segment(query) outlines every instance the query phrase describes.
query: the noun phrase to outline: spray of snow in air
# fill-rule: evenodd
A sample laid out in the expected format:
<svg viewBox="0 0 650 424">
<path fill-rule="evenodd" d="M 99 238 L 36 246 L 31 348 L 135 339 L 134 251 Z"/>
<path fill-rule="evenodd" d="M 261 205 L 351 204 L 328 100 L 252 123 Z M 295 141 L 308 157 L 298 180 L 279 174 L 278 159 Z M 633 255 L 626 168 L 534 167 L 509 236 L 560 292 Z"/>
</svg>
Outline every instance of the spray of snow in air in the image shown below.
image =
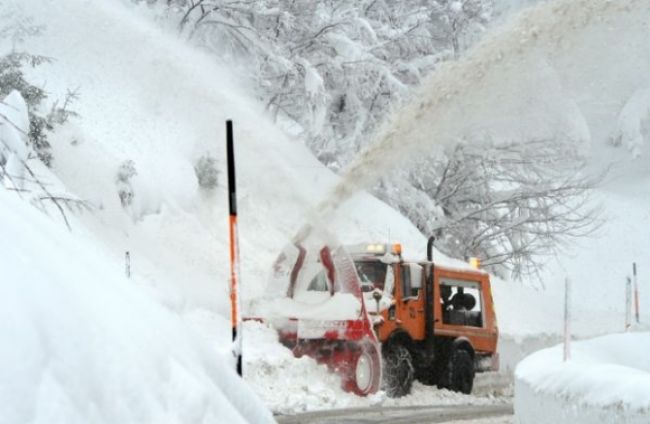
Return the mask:
<svg viewBox="0 0 650 424">
<path fill-rule="evenodd" d="M 553 70 L 554 58 L 570 51 L 585 49 L 603 49 L 602 44 L 580 45 L 584 42 L 583 35 L 592 30 L 609 32 L 612 38 L 617 36 L 617 28 L 644 25 L 642 19 L 650 8 L 650 2 L 643 0 L 559 0 L 544 3 L 523 12 L 508 24 L 486 36 L 484 40 L 460 60 L 444 63 L 420 89 L 412 102 L 399 110 L 379 129 L 374 141 L 348 169 L 341 181 L 319 206 L 315 222 L 321 221 L 356 192 L 366 187 L 409 155 L 450 142 L 462 141 L 470 134 L 482 134 L 483 138 L 522 139 L 531 126 L 545 120 L 548 127 L 556 127 L 560 118 L 552 116 L 554 107 L 542 98 L 548 94 L 540 87 L 537 95 L 527 96 L 521 92 L 537 82 L 529 80 L 531 72 L 539 74 L 541 69 Z M 525 108 L 533 111 L 528 121 L 518 113 Z M 589 139 L 589 129 L 582 125 L 583 137 Z M 501 128 L 494 128 L 494 122 L 501 122 Z M 513 121 L 505 123 L 504 116 Z"/>
</svg>

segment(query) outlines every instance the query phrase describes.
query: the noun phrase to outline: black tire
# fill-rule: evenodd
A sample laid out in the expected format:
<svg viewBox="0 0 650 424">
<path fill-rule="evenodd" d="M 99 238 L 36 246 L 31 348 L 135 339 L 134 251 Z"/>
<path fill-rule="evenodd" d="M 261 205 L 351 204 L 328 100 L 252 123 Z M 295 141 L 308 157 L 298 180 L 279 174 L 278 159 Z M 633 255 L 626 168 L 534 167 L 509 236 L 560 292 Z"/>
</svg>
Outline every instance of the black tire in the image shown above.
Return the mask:
<svg viewBox="0 0 650 424">
<path fill-rule="evenodd" d="M 395 398 L 402 397 L 410 393 L 415 374 L 413 368 L 411 355 L 407 348 L 400 344 L 389 344 L 382 349 L 383 361 L 383 387 L 389 397 Z"/>
<path fill-rule="evenodd" d="M 445 368 L 441 371 L 438 383 L 438 388 L 446 388 L 450 390 L 467 394 L 471 394 L 475 372 L 473 359 L 468 351 L 463 349 L 454 349 L 449 357 Z"/>
<path fill-rule="evenodd" d="M 424 385 L 431 386 L 436 385 L 438 379 L 435 371 L 434 367 L 430 366 L 431 367 L 417 367 L 415 375 L 416 379 Z"/>
</svg>

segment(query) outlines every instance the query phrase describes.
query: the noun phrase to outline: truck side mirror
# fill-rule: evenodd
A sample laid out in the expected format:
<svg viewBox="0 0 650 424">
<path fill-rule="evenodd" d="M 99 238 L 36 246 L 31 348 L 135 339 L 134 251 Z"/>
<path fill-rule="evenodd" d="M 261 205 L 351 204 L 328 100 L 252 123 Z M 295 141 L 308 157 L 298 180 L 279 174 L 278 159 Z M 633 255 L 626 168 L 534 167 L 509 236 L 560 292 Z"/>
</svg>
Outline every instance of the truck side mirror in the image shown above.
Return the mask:
<svg viewBox="0 0 650 424">
<path fill-rule="evenodd" d="M 376 314 L 379 314 L 380 310 L 380 302 L 383 297 L 383 293 L 381 289 L 375 288 L 372 293 L 373 299 L 375 300 L 376 304 Z"/>
<path fill-rule="evenodd" d="M 372 293 L 373 299 L 377 302 L 378 302 L 382 299 L 383 295 L 383 292 L 379 289 L 375 288 Z"/>
<path fill-rule="evenodd" d="M 395 320 L 396 316 L 396 308 L 394 304 L 393 304 L 389 307 L 388 312 L 388 319 L 391 320 Z"/>
<path fill-rule="evenodd" d="M 411 290 L 419 290 L 422 286 L 423 272 L 422 267 L 418 264 L 409 264 L 410 271 L 411 285 Z"/>
</svg>

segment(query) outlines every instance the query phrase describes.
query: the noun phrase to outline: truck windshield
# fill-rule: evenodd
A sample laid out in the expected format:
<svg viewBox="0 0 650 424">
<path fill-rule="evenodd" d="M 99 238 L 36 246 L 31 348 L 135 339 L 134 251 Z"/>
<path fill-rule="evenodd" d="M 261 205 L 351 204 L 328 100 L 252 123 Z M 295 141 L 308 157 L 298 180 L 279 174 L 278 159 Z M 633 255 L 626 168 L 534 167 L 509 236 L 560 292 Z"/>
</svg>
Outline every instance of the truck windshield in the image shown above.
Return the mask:
<svg viewBox="0 0 650 424">
<path fill-rule="evenodd" d="M 355 266 L 361 285 L 361 289 L 363 292 L 372 291 L 375 287 L 384 291 L 384 287 L 387 269 L 387 264 L 377 261 L 355 261 Z"/>
</svg>

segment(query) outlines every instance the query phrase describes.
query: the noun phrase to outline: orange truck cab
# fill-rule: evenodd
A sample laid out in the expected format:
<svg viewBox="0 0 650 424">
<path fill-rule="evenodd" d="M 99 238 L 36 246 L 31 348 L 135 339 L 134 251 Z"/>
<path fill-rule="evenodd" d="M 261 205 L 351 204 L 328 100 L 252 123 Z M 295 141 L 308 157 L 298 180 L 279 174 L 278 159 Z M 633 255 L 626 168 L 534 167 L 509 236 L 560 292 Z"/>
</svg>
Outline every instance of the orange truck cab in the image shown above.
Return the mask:
<svg viewBox="0 0 650 424">
<path fill-rule="evenodd" d="M 416 378 L 424 384 L 435 384 L 442 388 L 468 393 L 472 390 L 474 376 L 476 371 L 498 370 L 497 338 L 498 331 L 490 284 L 489 274 L 478 269 L 458 269 L 434 264 L 432 260 L 433 238 L 429 240 L 427 261 L 410 262 L 402 259 L 400 246 L 380 244 L 350 247 L 346 248 L 354 261 L 367 309 L 382 349 L 384 386 L 390 396 L 402 396 L 410 392 L 412 382 Z"/>
</svg>

